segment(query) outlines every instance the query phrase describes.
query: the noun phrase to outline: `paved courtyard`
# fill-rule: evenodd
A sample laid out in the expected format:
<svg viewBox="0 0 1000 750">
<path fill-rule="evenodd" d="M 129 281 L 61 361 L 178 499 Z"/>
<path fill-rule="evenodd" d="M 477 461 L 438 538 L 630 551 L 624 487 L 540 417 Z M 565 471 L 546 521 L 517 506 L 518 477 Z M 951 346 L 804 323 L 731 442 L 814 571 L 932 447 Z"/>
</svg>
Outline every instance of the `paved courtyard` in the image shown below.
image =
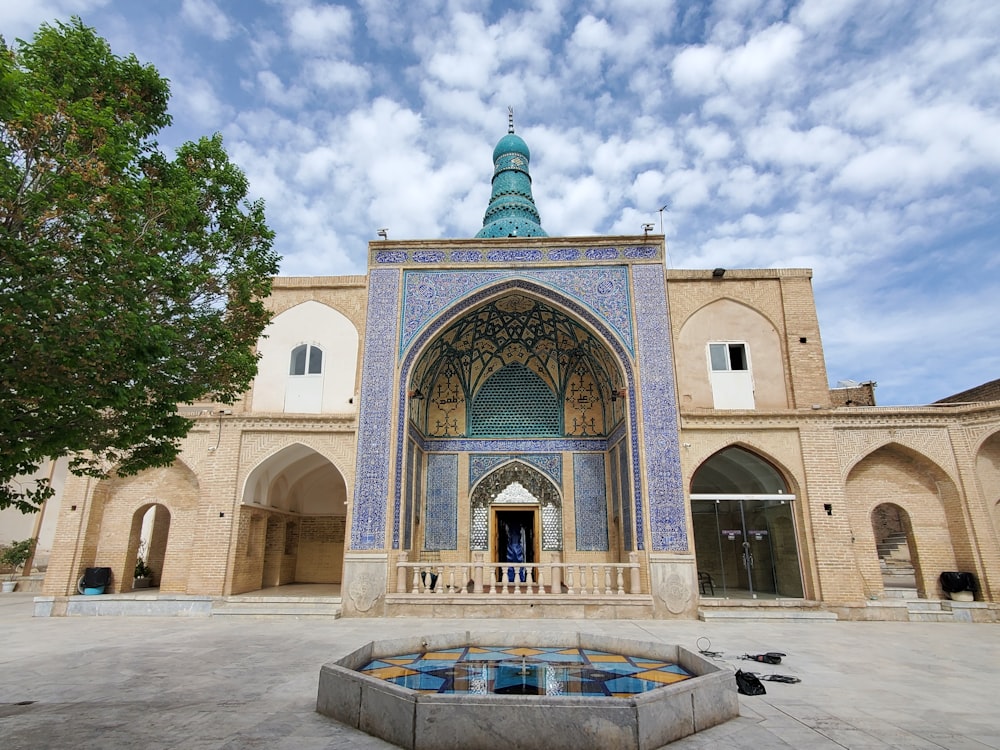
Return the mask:
<svg viewBox="0 0 1000 750">
<path fill-rule="evenodd" d="M 946 748 L 950 750 L 1000 749 L 1000 625 L 945 623 L 885 623 L 507 620 L 348 620 L 234 617 L 113 617 L 33 618 L 31 594 L 0 594 L 0 749 L 7 750 L 62 748 L 236 750 L 259 748 L 305 750 L 394 747 L 313 712 L 320 665 L 372 639 L 464 630 L 580 630 L 675 643 L 694 650 L 703 637 L 728 665 L 800 677 L 798 685 L 765 681 L 767 696 L 740 697 L 741 717 L 670 745 L 671 750 L 701 748 L 771 750 L 775 748 Z M 774 667 L 741 660 L 742 653 L 785 651 L 784 663 Z"/>
</svg>

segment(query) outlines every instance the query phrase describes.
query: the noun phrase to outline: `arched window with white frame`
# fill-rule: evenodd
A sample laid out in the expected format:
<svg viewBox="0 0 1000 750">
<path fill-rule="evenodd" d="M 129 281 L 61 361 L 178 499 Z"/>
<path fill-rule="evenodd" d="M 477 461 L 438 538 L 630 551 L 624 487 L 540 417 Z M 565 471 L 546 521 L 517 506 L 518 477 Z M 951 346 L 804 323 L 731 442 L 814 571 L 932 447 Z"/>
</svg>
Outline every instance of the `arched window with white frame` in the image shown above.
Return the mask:
<svg viewBox="0 0 1000 750">
<path fill-rule="evenodd" d="M 304 343 L 296 346 L 291 350 L 289 369 L 289 375 L 286 385 L 284 411 L 295 413 L 319 413 L 322 408 L 323 386 L 323 368 L 324 352 L 319 346 Z"/>
</svg>

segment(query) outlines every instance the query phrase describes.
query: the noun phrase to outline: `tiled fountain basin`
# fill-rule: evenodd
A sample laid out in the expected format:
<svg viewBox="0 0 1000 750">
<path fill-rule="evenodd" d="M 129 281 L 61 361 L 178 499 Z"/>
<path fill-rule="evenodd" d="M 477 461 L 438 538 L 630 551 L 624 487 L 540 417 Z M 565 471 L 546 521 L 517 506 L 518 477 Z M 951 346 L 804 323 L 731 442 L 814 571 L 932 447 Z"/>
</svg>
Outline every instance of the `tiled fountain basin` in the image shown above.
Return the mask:
<svg viewBox="0 0 1000 750">
<path fill-rule="evenodd" d="M 321 668 L 316 711 L 401 747 L 416 750 L 509 750 L 513 747 L 524 749 L 636 748 L 652 750 L 739 715 L 739 702 L 732 673 L 681 646 L 582 633 L 459 632 L 373 642 Z M 419 693 L 356 671 L 374 660 L 409 653 L 450 649 L 463 646 L 550 647 L 591 649 L 676 663 L 695 677 L 626 698 L 534 695 L 488 695 Z"/>
</svg>

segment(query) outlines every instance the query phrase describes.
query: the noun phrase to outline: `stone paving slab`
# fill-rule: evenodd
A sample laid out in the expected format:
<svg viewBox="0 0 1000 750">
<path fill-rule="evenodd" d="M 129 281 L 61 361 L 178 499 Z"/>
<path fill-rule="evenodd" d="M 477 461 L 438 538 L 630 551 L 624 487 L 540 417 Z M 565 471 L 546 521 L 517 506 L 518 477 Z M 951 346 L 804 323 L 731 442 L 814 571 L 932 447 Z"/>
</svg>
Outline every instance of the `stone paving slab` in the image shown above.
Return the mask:
<svg viewBox="0 0 1000 750">
<path fill-rule="evenodd" d="M 724 652 L 719 661 L 735 668 L 800 677 L 801 684 L 766 682 L 767 696 L 740 696 L 741 717 L 671 744 L 670 750 L 794 748 L 917 748 L 959 750 L 1000 750 L 1000 625 L 958 623 L 824 622 L 758 622 L 519 620 L 338 619 L 278 617 L 206 618 L 140 617 L 32 618 L 32 594 L 0 594 L 0 748 L 7 750 L 50 748 L 177 750 L 242 750 L 249 748 L 312 750 L 393 748 L 388 744 L 314 713 L 320 666 L 371 640 L 466 630 L 579 631 L 679 644 L 695 650 L 701 637 L 711 640 L 710 650 Z M 788 655 L 776 666 L 741 660 L 741 654 L 780 650 Z"/>
</svg>

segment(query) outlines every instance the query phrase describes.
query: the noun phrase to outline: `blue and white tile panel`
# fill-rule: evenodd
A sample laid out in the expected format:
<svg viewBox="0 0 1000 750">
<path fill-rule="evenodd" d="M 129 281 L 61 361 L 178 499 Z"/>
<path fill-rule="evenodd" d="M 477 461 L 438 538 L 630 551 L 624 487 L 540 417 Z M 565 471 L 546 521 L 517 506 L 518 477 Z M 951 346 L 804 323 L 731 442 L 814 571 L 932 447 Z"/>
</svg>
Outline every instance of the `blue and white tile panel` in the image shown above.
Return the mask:
<svg viewBox="0 0 1000 750">
<path fill-rule="evenodd" d="M 638 364 L 640 373 L 646 474 L 646 485 L 652 551 L 684 552 L 688 550 L 682 475 L 680 468 L 677 411 L 664 271 L 660 265 L 635 265 L 633 269 L 637 331 Z M 641 506 L 636 503 L 636 531 L 638 541 L 643 538 Z M 637 485 L 641 482 L 638 464 L 633 458 L 633 481 Z"/>
</svg>

